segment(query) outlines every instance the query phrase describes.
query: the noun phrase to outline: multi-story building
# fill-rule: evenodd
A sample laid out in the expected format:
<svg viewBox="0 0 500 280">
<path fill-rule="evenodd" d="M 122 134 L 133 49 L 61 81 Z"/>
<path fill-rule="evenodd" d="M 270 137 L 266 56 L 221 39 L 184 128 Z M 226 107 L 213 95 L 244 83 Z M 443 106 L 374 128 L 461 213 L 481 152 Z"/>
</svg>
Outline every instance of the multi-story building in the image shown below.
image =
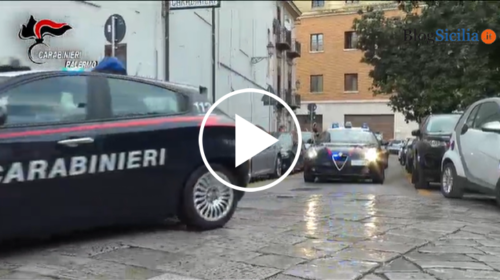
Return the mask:
<svg viewBox="0 0 500 280">
<path fill-rule="evenodd" d="M 301 100 L 300 96 L 297 92 L 298 87 L 301 85 L 297 83 L 296 74 L 296 59 L 301 56 L 301 44 L 296 38 L 295 23 L 300 15 L 300 11 L 293 1 L 276 1 L 277 3 L 275 10 L 275 17 L 273 21 L 272 36 L 273 44 L 275 45 L 276 53 L 271 62 L 271 70 L 273 82 L 273 88 L 276 94 L 280 97 L 294 110 L 298 109 L 301 104 Z M 278 127 L 282 126 L 287 129 L 292 128 L 293 121 L 289 113 L 279 104 L 275 104 L 273 107 L 277 121 L 276 126 Z"/>
<path fill-rule="evenodd" d="M 277 94 L 296 108 L 294 92 L 295 83 L 293 58 L 300 56 L 300 44 L 296 44 L 293 33 L 294 22 L 301 13 L 292 1 L 223 1 L 221 7 L 216 10 L 216 74 L 217 78 L 216 93 L 217 99 L 228 93 L 238 89 L 251 88 L 263 89 Z M 170 80 L 206 86 L 210 89 L 212 72 L 211 39 L 212 21 L 210 9 L 170 11 Z M 289 122 L 282 117 L 282 110 L 272 102 L 258 94 L 233 97 L 221 105 L 221 109 L 230 114 L 237 114 L 252 122 L 270 130 L 276 130 L 278 123 Z M 262 106 L 264 102 L 268 106 Z"/>
<path fill-rule="evenodd" d="M 366 122 L 372 130 L 382 132 L 385 139 L 406 137 L 411 135 L 411 130 L 416 128 L 416 123 L 407 124 L 402 114 L 393 111 L 388 105 L 388 98 L 384 96 L 374 96 L 370 88 L 372 80 L 369 76 L 369 72 L 373 67 L 360 62 L 363 55 L 361 51 L 356 49 L 356 35 L 353 31 L 353 20 L 360 16 L 356 13 L 364 6 L 371 5 L 378 9 L 385 9 L 387 16 L 395 16 L 401 14 L 394 2 L 379 1 L 296 1 L 297 6 L 301 9 L 302 14 L 296 25 L 298 40 L 304 44 L 302 55 L 297 64 L 297 78 L 304 86 L 299 90 L 303 105 L 298 112 L 302 129 L 306 130 L 314 121 L 325 130 L 334 123 L 343 123 L 350 121 L 357 127 Z M 307 104 L 316 103 L 316 116 L 314 120 L 309 117 Z"/>
</svg>

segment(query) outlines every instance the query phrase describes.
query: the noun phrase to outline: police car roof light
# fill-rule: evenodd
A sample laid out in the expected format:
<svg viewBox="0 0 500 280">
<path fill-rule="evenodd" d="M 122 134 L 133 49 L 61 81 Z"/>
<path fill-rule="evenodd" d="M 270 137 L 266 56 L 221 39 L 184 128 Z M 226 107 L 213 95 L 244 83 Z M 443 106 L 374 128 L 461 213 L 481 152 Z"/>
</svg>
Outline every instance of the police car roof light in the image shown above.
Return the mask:
<svg viewBox="0 0 500 280">
<path fill-rule="evenodd" d="M 352 123 L 348 121 L 348 122 L 345 123 L 345 128 L 352 128 Z"/>
<path fill-rule="evenodd" d="M 93 71 L 98 72 L 103 72 L 116 74 L 127 75 L 127 71 L 125 67 L 121 61 L 115 57 L 104 57 L 98 64 L 93 70 Z"/>
<path fill-rule="evenodd" d="M 338 123 L 333 123 L 332 126 L 332 128 L 339 128 L 340 127 Z"/>
<path fill-rule="evenodd" d="M 362 129 L 363 128 L 367 129 L 368 127 L 367 123 L 363 123 L 362 125 Z"/>
</svg>

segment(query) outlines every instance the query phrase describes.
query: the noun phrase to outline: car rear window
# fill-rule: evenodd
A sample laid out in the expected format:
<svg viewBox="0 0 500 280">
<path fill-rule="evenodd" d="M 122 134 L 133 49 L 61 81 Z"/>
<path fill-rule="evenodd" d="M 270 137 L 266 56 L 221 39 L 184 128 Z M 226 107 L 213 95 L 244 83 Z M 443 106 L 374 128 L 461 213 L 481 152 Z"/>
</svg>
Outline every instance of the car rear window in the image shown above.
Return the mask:
<svg viewBox="0 0 500 280">
<path fill-rule="evenodd" d="M 428 122 L 426 128 L 427 132 L 432 133 L 452 133 L 461 115 L 457 114 L 452 114 L 454 115 L 441 115 L 431 116 L 431 117 Z"/>
</svg>

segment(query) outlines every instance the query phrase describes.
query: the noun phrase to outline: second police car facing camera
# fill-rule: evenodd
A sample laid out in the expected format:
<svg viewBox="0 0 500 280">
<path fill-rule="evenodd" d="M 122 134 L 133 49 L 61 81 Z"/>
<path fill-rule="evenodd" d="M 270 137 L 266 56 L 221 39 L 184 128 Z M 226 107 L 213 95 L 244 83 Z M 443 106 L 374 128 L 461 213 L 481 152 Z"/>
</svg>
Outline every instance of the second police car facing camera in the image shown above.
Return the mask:
<svg viewBox="0 0 500 280">
<path fill-rule="evenodd" d="M 340 127 L 337 123 L 320 135 L 317 143 L 313 146 L 309 148 L 304 159 L 304 182 L 314 182 L 316 178 L 320 179 L 372 179 L 374 183 L 384 184 L 385 176 L 385 171 L 387 164 L 385 153 L 381 146 L 379 141 L 373 132 L 372 133 L 366 125 L 360 128 L 353 128 L 351 123 L 347 122 L 345 127 Z"/>
</svg>

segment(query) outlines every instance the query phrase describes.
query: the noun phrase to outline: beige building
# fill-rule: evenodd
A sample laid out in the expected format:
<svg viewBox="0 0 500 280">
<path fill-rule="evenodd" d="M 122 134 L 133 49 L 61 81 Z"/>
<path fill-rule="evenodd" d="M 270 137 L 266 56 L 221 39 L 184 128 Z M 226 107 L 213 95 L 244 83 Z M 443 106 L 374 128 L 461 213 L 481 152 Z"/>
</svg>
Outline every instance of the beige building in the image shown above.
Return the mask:
<svg viewBox="0 0 500 280">
<path fill-rule="evenodd" d="M 382 132 L 385 139 L 409 137 L 416 124 L 406 124 L 403 114 L 392 112 L 386 96 L 373 96 L 373 92 L 369 89 L 372 83 L 369 73 L 371 66 L 360 62 L 363 53 L 356 49 L 357 38 L 352 29 L 354 19 L 360 16 L 356 13 L 363 7 L 370 5 L 386 10 L 386 16 L 394 16 L 402 14 L 393 1 L 296 1 L 296 4 L 303 13 L 296 24 L 296 36 L 298 41 L 302 42 L 302 54 L 297 63 L 297 79 L 302 85 L 299 90 L 302 100 L 302 107 L 297 111 L 303 131 L 310 126 L 311 121 L 307 113 L 307 104 L 313 103 L 317 105 L 315 122 L 324 129 L 330 127 L 334 123 L 344 123 L 349 120 L 357 127 L 366 122 L 372 130 Z"/>
</svg>

